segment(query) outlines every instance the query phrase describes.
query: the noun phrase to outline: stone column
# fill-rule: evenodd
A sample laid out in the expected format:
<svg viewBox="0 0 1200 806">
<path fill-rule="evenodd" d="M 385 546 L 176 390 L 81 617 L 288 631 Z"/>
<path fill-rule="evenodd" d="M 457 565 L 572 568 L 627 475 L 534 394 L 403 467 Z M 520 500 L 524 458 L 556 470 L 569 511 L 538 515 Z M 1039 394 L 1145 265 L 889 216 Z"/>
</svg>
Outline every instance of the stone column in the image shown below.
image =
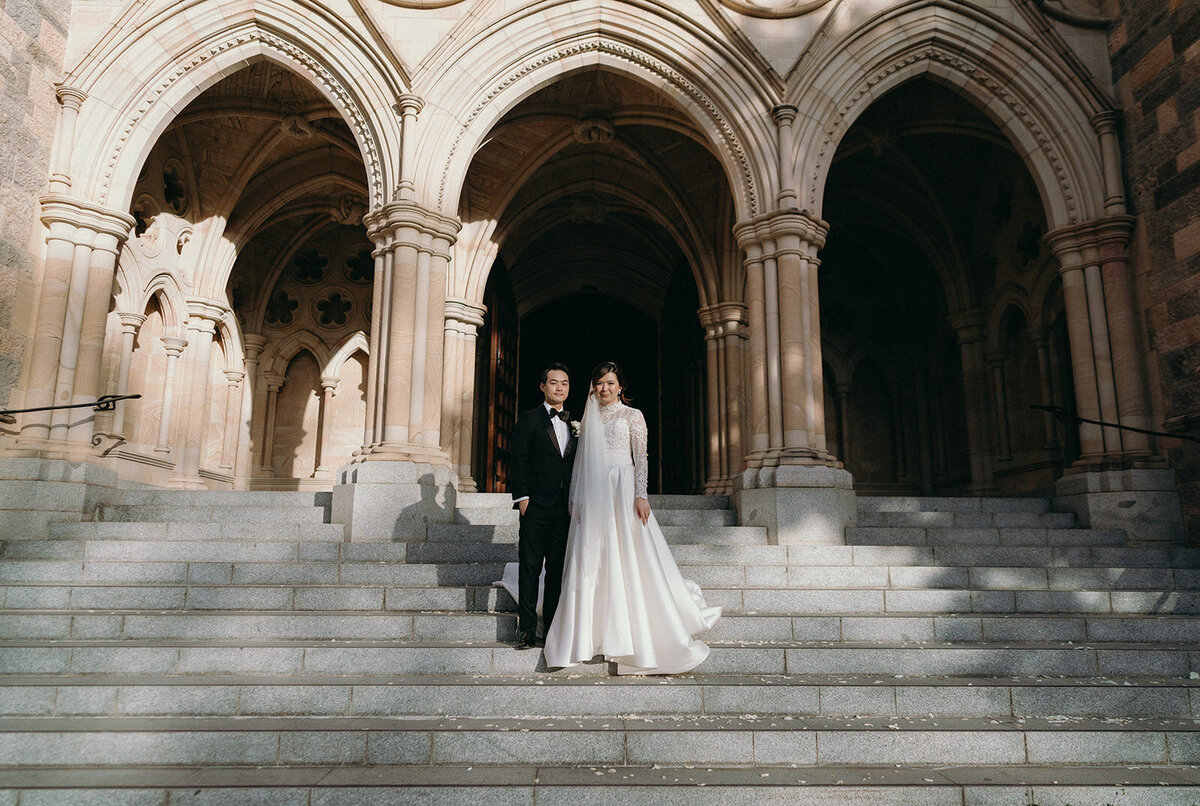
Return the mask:
<svg viewBox="0 0 1200 806">
<path fill-rule="evenodd" d="M 841 432 L 841 458 L 844 463 L 848 460 L 850 447 L 850 434 L 848 410 L 849 395 L 852 389 L 851 385 L 847 383 L 841 383 L 836 386 L 836 392 L 838 396 L 840 417 L 839 421 Z"/>
<path fill-rule="evenodd" d="M 993 491 L 989 433 L 987 425 L 989 416 L 987 374 L 983 357 L 985 315 L 981 309 L 970 309 L 952 314 L 949 318 L 949 323 L 956 336 L 960 346 L 966 409 L 965 416 L 968 435 L 968 449 L 972 480 L 966 489 L 973 495 L 982 495 Z"/>
<path fill-rule="evenodd" d="M 407 93 L 398 96 L 396 108 L 402 118 L 400 179 L 397 189 L 397 197 L 403 201 L 412 201 L 415 197 L 415 186 L 414 179 L 415 171 L 414 158 L 416 139 L 416 124 L 417 116 L 424 107 L 424 101 L 416 95 Z"/>
<path fill-rule="evenodd" d="M 743 440 L 744 426 L 743 383 L 744 375 L 743 362 L 744 346 L 746 339 L 746 306 L 736 302 L 719 303 L 722 324 L 724 367 L 725 443 L 727 476 L 732 477 L 742 470 L 745 454 Z"/>
<path fill-rule="evenodd" d="M 278 393 L 285 382 L 285 377 L 274 371 L 263 373 L 267 392 L 264 431 L 262 443 L 262 456 L 259 469 L 261 475 L 274 476 L 273 460 L 274 434 Z"/>
<path fill-rule="evenodd" d="M 83 396 L 83 385 L 99 394 L 99 369 L 88 367 L 78 396 L 75 389 L 81 343 L 85 336 L 85 313 L 89 315 L 86 326 L 89 355 L 94 352 L 97 329 L 103 341 L 103 319 L 107 314 L 116 253 L 132 225 L 132 217 L 78 200 L 59 196 L 46 196 L 41 199 L 41 219 L 47 228 L 47 246 L 32 347 L 23 385 L 22 409 L 68 404 Z M 71 409 L 22 415 L 21 443 L 43 443 L 52 439 L 65 443 L 72 423 L 87 419 L 89 424 L 76 430 L 75 437 L 90 446 L 91 418 L 85 411 L 73 414 Z M 93 259 L 93 251 L 98 245 L 102 252 Z"/>
<path fill-rule="evenodd" d="M 1030 336 L 1037 352 L 1041 397 L 1042 405 L 1051 406 L 1055 405 L 1054 399 L 1050 352 L 1050 333 L 1046 330 L 1031 331 Z M 1052 457 L 1058 457 L 1060 449 L 1055 416 L 1050 411 L 1043 411 L 1043 424 L 1045 435 L 1045 450 Z"/>
<path fill-rule="evenodd" d="M 766 324 L 763 264 L 761 245 L 751 240 L 743 244 L 746 257 L 746 297 L 749 340 L 749 355 L 745 374 L 748 400 L 749 428 L 746 462 L 749 468 L 757 468 L 762 466 L 770 445 L 768 424 L 766 374 Z"/>
<path fill-rule="evenodd" d="M 386 378 L 381 369 L 387 361 L 380 350 L 387 340 L 380 335 L 386 331 L 388 307 L 386 300 L 390 300 L 390 253 L 386 249 L 386 237 L 383 244 L 378 246 L 374 252 L 374 274 L 370 332 L 368 351 L 368 373 L 366 391 L 366 406 L 363 444 L 355 456 L 369 452 L 376 442 L 376 434 L 382 432 L 377 416 L 382 410 L 381 390 L 385 387 Z"/>
<path fill-rule="evenodd" d="M 765 435 L 760 419 L 754 429 L 755 449 L 747 459 L 747 469 L 734 484 L 743 523 L 768 526 L 768 535 L 776 542 L 843 543 L 845 526 L 857 520 L 851 479 L 825 446 L 816 252 L 824 242 L 828 225 L 804 212 L 783 209 L 737 224 L 733 231 L 747 257 L 747 297 L 751 347 L 751 366 L 747 377 L 756 421 L 765 412 Z M 765 405 L 754 398 L 765 392 Z"/>
<path fill-rule="evenodd" d="M 1117 131 L 1120 113 L 1114 110 L 1106 110 L 1096 114 L 1090 121 L 1099 138 L 1103 168 L 1105 192 L 1104 208 L 1106 216 L 1124 216 L 1126 212 L 1119 141 Z"/>
<path fill-rule="evenodd" d="M 318 420 L 318 426 L 317 453 L 313 478 L 332 478 L 331 469 L 327 466 L 329 433 L 332 423 L 332 401 L 339 383 L 339 378 L 323 378 L 321 380 L 322 395 L 319 407 Z"/>
<path fill-rule="evenodd" d="M 473 441 L 476 346 L 477 329 L 484 323 L 485 308 L 463 299 L 449 298 L 445 302 L 443 391 L 442 400 L 442 448 L 449 456 L 458 480 L 458 490 L 465 492 L 476 492 L 477 486 L 471 474 Z"/>
<path fill-rule="evenodd" d="M 171 427 L 175 382 L 178 359 L 188 344 L 187 339 L 176 336 L 165 335 L 160 338 L 166 350 L 166 365 L 164 383 L 162 394 L 162 405 L 159 430 L 155 451 L 166 453 L 171 451 Z"/>
<path fill-rule="evenodd" d="M 710 307 L 699 310 L 699 317 L 705 333 L 705 377 L 706 381 L 705 398 L 706 429 L 705 452 L 707 469 L 704 490 L 710 494 L 720 493 L 727 479 L 727 469 L 722 448 L 724 441 L 724 412 L 720 358 L 722 335 L 719 311 Z"/>
<path fill-rule="evenodd" d="M 121 241 L 124 237 L 111 232 L 97 232 L 90 258 L 86 292 L 83 305 L 77 362 L 71 398 L 72 404 L 91 403 L 103 392 L 101 372 L 104 361 L 104 345 L 112 296 L 113 279 Z M 85 408 L 73 410 L 67 439 L 82 447 L 91 445 L 95 421 L 95 414 Z"/>
<path fill-rule="evenodd" d="M 72 158 L 76 125 L 80 109 L 87 96 L 82 90 L 58 84 L 56 88 L 56 97 L 60 104 L 56 133 L 53 150 L 52 168 L 50 180 L 50 192 L 55 194 L 66 193 L 71 186 L 70 163 Z"/>
<path fill-rule="evenodd" d="M 385 357 L 371 356 L 376 368 L 373 445 L 348 466 L 338 471 L 333 508 L 334 521 L 345 524 L 351 539 L 396 539 L 422 535 L 428 521 L 451 521 L 457 482 L 441 435 L 447 278 L 451 249 L 462 223 L 402 198 L 363 216 L 372 240 L 383 252 L 384 287 L 380 295 L 387 319 L 378 328 L 378 351 Z"/>
<path fill-rule="evenodd" d="M 1127 267 L 1127 247 L 1134 219 L 1123 215 L 1114 216 L 1053 231 L 1045 236 L 1060 263 L 1066 306 L 1077 411 L 1079 417 L 1141 428 L 1148 424 L 1146 390 Z M 1085 423 L 1079 425 L 1081 456 L 1056 483 L 1056 505 L 1074 511 L 1083 526 L 1123 528 L 1131 539 L 1166 540 L 1183 539 L 1183 522 L 1174 472 L 1152 454 L 1146 435 Z"/>
<path fill-rule="evenodd" d="M 1145 430 L 1150 428 L 1145 380 L 1145 370 L 1136 321 L 1137 316 L 1131 297 L 1131 279 L 1128 273 L 1128 246 L 1135 220 L 1132 216 L 1119 216 L 1099 222 L 1096 227 L 1100 256 L 1100 271 L 1107 320 L 1115 387 L 1120 424 Z M 1147 457 L 1151 454 L 1149 436 L 1134 431 L 1120 431 L 1121 452 L 1126 456 Z"/>
<path fill-rule="evenodd" d="M 1011 461 L 1012 457 L 1010 428 L 1005 371 L 1006 356 L 1002 353 L 988 353 L 985 357 L 985 362 L 992 372 L 993 398 L 995 402 L 995 419 L 998 460 L 1003 461 Z"/>
<path fill-rule="evenodd" d="M 129 395 L 129 373 L 138 330 L 147 318 L 144 314 L 137 313 L 119 312 L 118 317 L 121 324 L 121 346 L 116 391 L 117 396 Z M 127 400 L 122 400 L 115 403 L 112 430 L 114 435 L 123 435 L 123 431 Z M 141 394 L 140 390 L 134 394 Z"/>
<path fill-rule="evenodd" d="M 170 480 L 179 486 L 200 489 L 206 486 L 199 474 L 202 451 L 207 429 L 211 400 L 210 368 L 213 342 L 217 327 L 228 310 L 218 302 L 191 297 L 188 301 L 188 318 L 189 350 L 184 354 L 185 380 L 185 402 L 181 409 L 184 416 L 179 435 L 182 450 L 176 468 L 177 474 Z"/>
<path fill-rule="evenodd" d="M 239 437 L 245 436 L 244 448 L 239 449 L 235 463 L 235 476 L 246 481 L 258 471 L 254 464 L 254 453 L 256 448 L 260 456 L 265 437 L 265 417 L 267 396 L 265 392 L 265 382 L 260 378 L 259 367 L 260 356 L 269 340 L 261 334 L 247 333 L 242 336 L 246 388 L 242 396 L 242 410 Z M 264 413 L 264 417 L 254 417 L 257 405 Z"/>
<path fill-rule="evenodd" d="M 227 388 L 223 438 L 220 465 L 222 469 L 233 470 L 237 453 L 239 422 L 239 418 L 242 408 L 242 382 L 245 377 L 245 372 L 234 370 L 225 370 L 224 374 L 227 380 Z"/>
</svg>

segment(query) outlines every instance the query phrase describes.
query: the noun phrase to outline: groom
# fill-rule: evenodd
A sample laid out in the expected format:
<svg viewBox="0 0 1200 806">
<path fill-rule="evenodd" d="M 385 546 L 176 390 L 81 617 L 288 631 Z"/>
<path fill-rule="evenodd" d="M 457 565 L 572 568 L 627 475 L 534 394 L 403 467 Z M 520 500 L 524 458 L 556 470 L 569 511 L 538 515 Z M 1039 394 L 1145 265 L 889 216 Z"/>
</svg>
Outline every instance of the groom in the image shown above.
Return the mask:
<svg viewBox="0 0 1200 806">
<path fill-rule="evenodd" d="M 537 621 L 536 607 L 541 569 L 544 561 L 546 570 L 543 599 L 544 634 L 548 633 L 560 595 L 569 519 L 568 500 L 575 441 L 563 404 L 569 394 L 569 374 L 566 366 L 555 362 L 543 371 L 540 387 L 544 400 L 539 406 L 519 415 L 515 426 L 512 442 L 510 491 L 520 515 L 518 625 L 515 649 L 528 649 L 535 645 Z"/>
</svg>

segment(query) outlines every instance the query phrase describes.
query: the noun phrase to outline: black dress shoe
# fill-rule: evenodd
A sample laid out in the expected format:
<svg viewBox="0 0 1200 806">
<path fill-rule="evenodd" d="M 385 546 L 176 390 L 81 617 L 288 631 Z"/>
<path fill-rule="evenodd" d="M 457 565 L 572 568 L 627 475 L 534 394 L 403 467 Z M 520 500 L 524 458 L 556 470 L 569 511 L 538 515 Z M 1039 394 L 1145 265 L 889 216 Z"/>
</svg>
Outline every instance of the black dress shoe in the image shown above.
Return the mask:
<svg viewBox="0 0 1200 806">
<path fill-rule="evenodd" d="M 534 635 L 531 633 L 519 633 L 513 647 L 518 650 L 526 650 L 534 647 Z"/>
</svg>

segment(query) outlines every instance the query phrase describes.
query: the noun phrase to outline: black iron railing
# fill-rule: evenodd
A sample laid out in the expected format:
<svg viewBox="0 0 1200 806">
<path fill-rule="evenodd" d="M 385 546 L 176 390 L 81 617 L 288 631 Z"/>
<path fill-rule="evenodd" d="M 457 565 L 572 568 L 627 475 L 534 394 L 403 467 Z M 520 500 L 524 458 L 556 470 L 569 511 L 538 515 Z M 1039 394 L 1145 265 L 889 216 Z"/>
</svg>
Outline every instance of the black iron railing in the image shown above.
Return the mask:
<svg viewBox="0 0 1200 806">
<path fill-rule="evenodd" d="M 16 423 L 13 415 L 36 412 L 90 407 L 96 412 L 103 412 L 114 411 L 116 403 L 123 400 L 140 399 L 141 394 L 128 394 L 126 395 L 108 395 L 100 396 L 96 401 L 92 402 L 6 410 L 0 410 L 0 422 L 8 424 Z"/>
<path fill-rule="evenodd" d="M 1040 405 L 1034 404 L 1030 408 L 1049 412 L 1060 422 L 1068 424 L 1077 424 L 1086 423 L 1149 435 L 1190 441 L 1200 443 L 1200 437 L 1196 437 L 1182 434 L 1151 430 L 1086 418 L 1081 417 L 1077 414 L 1069 411 L 1065 407 L 1056 406 Z"/>
</svg>

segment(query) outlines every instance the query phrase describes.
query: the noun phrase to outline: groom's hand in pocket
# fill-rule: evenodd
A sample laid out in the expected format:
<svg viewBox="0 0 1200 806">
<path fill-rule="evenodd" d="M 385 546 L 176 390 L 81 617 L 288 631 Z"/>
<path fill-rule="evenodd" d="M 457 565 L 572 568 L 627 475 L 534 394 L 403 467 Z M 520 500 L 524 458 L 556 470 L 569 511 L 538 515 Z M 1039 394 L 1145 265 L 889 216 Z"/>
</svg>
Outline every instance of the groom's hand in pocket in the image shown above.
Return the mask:
<svg viewBox="0 0 1200 806">
<path fill-rule="evenodd" d="M 524 517 L 529 504 L 529 499 L 527 498 L 518 502 L 518 507 L 520 516 Z"/>
</svg>

